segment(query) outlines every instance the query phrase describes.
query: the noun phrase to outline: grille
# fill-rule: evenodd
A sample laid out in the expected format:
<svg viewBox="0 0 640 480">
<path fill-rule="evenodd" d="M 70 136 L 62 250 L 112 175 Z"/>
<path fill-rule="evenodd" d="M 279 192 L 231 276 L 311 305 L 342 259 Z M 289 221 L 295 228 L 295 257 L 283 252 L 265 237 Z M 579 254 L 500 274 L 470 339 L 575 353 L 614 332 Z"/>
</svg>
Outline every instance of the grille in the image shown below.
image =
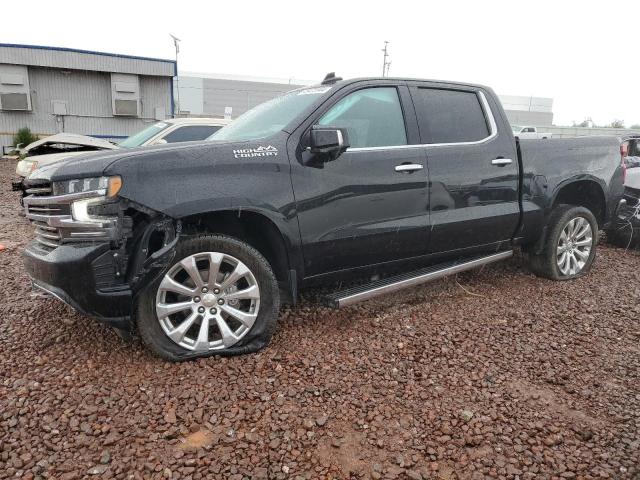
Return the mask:
<svg viewBox="0 0 640 480">
<path fill-rule="evenodd" d="M 53 249 L 61 244 L 61 236 L 59 231 L 56 227 L 52 227 L 41 221 L 35 221 L 31 222 L 35 225 L 35 228 L 36 239 L 40 244 L 49 249 Z"/>
<path fill-rule="evenodd" d="M 84 198 L 96 198 L 100 194 L 96 191 L 57 195 L 53 195 L 51 183 L 43 180 L 30 180 L 26 182 L 26 196 L 23 200 L 26 210 L 26 216 L 33 224 L 35 228 L 35 241 L 32 245 L 44 251 L 48 252 L 63 244 L 74 242 L 101 241 L 109 241 L 115 233 L 117 217 L 98 222 L 91 223 L 73 220 L 71 206 L 74 201 Z"/>
<path fill-rule="evenodd" d="M 27 206 L 29 214 L 50 216 L 53 215 L 70 215 L 70 206 L 61 204 L 59 205 L 53 204 L 48 205 L 31 205 Z"/>
<path fill-rule="evenodd" d="M 52 187 L 51 183 L 47 181 L 33 180 L 28 180 L 24 182 L 26 186 L 25 193 L 26 195 L 45 196 L 52 194 Z"/>
<path fill-rule="evenodd" d="M 70 211 L 69 205 L 63 205 L 50 204 L 46 205 L 27 205 L 27 216 L 35 227 L 35 238 L 42 250 L 46 251 L 50 251 L 61 245 L 61 235 L 59 229 L 51 226 L 46 222 L 48 216 L 68 215 Z M 39 197 L 52 195 L 52 187 L 50 183 L 45 181 L 28 181 L 27 187 L 24 194 Z"/>
</svg>

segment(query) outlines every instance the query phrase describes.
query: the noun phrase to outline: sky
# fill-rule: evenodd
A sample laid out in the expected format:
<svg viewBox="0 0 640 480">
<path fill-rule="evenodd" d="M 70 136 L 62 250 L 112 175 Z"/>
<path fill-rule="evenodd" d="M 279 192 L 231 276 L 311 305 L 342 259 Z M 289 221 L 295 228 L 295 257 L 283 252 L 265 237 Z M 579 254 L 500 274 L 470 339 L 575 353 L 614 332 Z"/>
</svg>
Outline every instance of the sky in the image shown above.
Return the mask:
<svg viewBox="0 0 640 480">
<path fill-rule="evenodd" d="M 131 1 L 111 0 L 107 2 L 31 0 L 27 10 L 18 2 L 5 2 L 2 7 L 3 19 L 21 19 L 1 22 L 0 42 L 76 48 L 171 59 L 176 54 L 169 32 L 180 38 L 179 71 L 300 79 L 320 81 L 329 70 L 345 78 L 381 75 L 383 41 L 389 41 L 390 76 L 474 82 L 489 85 L 499 94 L 550 97 L 554 99 L 554 125 L 567 125 L 591 117 L 597 125 L 607 124 L 616 119 L 625 120 L 625 125 L 640 124 L 640 34 L 640 0 L 576 1 L 572 0 L 500 1 L 361 1 L 357 0 L 287 1 L 268 0 L 196 1 Z"/>
</svg>

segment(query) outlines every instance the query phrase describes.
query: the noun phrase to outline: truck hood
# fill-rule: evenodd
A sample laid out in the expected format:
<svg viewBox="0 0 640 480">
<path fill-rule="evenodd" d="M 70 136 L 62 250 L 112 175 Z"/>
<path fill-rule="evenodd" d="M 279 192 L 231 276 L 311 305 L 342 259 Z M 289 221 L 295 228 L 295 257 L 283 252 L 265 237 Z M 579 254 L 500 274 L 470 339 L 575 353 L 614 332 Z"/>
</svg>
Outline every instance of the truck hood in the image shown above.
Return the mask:
<svg viewBox="0 0 640 480">
<path fill-rule="evenodd" d="M 228 158 L 233 155 L 235 150 L 251 149 L 259 154 L 268 154 L 270 145 L 266 140 L 256 146 L 256 142 L 232 142 L 208 141 L 206 142 L 191 142 L 143 147 L 132 149 L 121 149 L 87 153 L 77 156 L 56 161 L 37 169 L 28 177 L 28 181 L 57 181 L 70 179 L 101 176 L 105 174 L 118 174 L 117 165 L 121 162 L 150 162 L 170 156 L 182 157 L 186 159 L 204 157 L 215 159 L 221 156 Z M 235 157 L 241 159 L 242 153 Z"/>
</svg>

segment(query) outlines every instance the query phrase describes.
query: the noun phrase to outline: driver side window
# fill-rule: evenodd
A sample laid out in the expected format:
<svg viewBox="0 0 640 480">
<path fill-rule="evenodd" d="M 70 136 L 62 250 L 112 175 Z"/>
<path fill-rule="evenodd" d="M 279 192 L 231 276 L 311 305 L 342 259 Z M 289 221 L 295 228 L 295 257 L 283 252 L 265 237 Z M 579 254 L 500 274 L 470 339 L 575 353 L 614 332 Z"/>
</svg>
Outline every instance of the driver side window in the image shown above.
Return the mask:
<svg viewBox="0 0 640 480">
<path fill-rule="evenodd" d="M 345 128 L 348 132 L 351 148 L 358 148 L 395 146 L 408 144 L 403 114 L 398 95 L 397 89 L 393 87 L 377 87 L 359 90 L 348 95 L 340 100 L 321 117 L 318 125 Z"/>
</svg>

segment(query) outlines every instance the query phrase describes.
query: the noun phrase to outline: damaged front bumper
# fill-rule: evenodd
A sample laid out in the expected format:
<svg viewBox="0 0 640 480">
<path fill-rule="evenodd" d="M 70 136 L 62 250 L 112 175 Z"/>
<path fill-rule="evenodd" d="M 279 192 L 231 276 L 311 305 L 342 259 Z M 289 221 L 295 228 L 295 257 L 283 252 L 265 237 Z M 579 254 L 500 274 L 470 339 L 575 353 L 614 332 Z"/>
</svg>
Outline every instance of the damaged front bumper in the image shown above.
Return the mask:
<svg viewBox="0 0 640 480">
<path fill-rule="evenodd" d="M 132 299 L 133 295 L 130 286 L 123 281 L 118 280 L 115 252 L 111 249 L 109 244 L 71 245 L 61 245 L 50 251 L 43 250 L 35 239 L 25 250 L 23 256 L 25 267 L 35 287 L 46 292 L 63 301 L 81 313 L 97 318 L 115 327 L 125 330 L 130 330 L 131 326 Z"/>
<path fill-rule="evenodd" d="M 122 330 L 132 331 L 136 297 L 140 289 L 152 282 L 173 258 L 181 224 L 143 207 L 135 208 L 125 200 L 116 198 L 103 202 L 93 203 L 99 192 L 87 192 L 53 196 L 50 185 L 28 185 L 27 196 L 24 201 L 26 215 L 35 227 L 36 238 L 26 248 L 23 255 L 25 267 L 35 288 L 56 297 L 80 312 Z"/>
</svg>

